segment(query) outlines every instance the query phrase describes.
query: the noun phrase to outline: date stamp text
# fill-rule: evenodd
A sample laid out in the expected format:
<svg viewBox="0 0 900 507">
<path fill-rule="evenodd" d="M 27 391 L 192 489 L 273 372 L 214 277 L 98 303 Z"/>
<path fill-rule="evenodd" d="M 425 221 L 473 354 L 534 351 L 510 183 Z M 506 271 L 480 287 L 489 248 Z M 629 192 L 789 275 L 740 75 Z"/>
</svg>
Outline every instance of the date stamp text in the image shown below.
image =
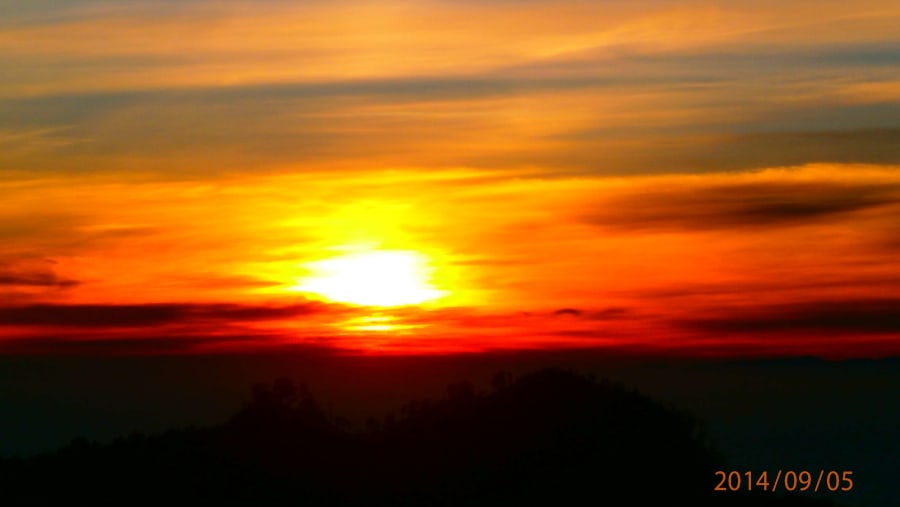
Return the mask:
<svg viewBox="0 0 900 507">
<path fill-rule="evenodd" d="M 748 471 L 724 471 L 720 470 L 715 472 L 718 482 L 713 491 L 760 491 L 775 492 L 780 490 L 790 492 L 822 491 L 839 492 L 851 491 L 854 485 L 852 471 L 842 471 L 821 469 L 817 471 L 799 470 L 784 470 L 780 469 L 771 474 L 767 471 L 756 472 Z"/>
</svg>

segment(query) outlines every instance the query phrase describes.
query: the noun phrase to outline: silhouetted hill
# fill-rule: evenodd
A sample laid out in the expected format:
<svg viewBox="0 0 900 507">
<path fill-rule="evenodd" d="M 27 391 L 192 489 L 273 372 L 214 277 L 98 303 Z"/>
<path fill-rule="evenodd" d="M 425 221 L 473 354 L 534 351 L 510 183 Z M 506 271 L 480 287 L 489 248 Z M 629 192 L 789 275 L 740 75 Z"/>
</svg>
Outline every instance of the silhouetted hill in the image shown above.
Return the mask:
<svg viewBox="0 0 900 507">
<path fill-rule="evenodd" d="M 79 439 L 53 454 L 0 462 L 3 489 L 1 505 L 58 505 L 75 501 L 106 505 L 190 504 L 195 505 L 473 506 L 524 505 L 781 505 L 832 505 L 800 497 L 784 498 L 770 494 L 713 493 L 714 471 L 726 466 L 704 438 L 700 425 L 690 416 L 615 383 L 593 380 L 565 370 L 547 369 L 515 379 L 501 373 L 494 378 L 492 393 L 478 393 L 468 382 L 450 385 L 445 399 L 409 402 L 397 416 L 367 421 L 365 428 L 353 430 L 346 421 L 328 415 L 307 389 L 285 380 L 254 387 L 252 399 L 228 421 L 216 427 L 173 430 L 153 437 L 135 434 L 104 446 Z"/>
</svg>

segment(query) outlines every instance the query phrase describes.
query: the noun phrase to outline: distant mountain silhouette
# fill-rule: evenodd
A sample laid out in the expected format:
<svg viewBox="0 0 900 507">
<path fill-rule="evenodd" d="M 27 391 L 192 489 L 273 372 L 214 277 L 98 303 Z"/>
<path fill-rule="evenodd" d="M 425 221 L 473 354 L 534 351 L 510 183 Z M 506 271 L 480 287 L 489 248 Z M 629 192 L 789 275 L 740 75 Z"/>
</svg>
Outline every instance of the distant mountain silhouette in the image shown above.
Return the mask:
<svg viewBox="0 0 900 507">
<path fill-rule="evenodd" d="M 215 427 L 172 430 L 156 436 L 132 435 L 103 446 L 80 438 L 56 452 L 26 459 L 0 460 L 0 505 L 61 505 L 73 502 L 107 505 L 469 506 L 665 505 L 670 506 L 824 506 L 832 503 L 801 497 L 783 497 L 767 493 L 716 493 L 714 470 L 727 469 L 692 417 L 615 383 L 594 380 L 566 370 L 546 369 L 514 379 L 504 372 L 495 376 L 491 393 L 480 393 L 468 382 L 450 385 L 443 400 L 409 402 L 397 416 L 368 420 L 364 428 L 352 429 L 347 421 L 329 416 L 306 388 L 284 379 L 254 387 L 251 399 L 228 421 Z"/>
</svg>

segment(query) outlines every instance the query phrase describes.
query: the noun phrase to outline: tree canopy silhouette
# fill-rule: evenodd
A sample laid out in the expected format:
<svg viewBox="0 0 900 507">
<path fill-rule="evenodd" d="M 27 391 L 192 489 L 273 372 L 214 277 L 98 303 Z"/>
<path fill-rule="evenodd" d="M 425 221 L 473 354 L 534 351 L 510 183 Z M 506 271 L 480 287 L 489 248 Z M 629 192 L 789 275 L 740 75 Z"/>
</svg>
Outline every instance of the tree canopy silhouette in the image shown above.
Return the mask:
<svg viewBox="0 0 900 507">
<path fill-rule="evenodd" d="M 807 498 L 758 494 L 713 492 L 715 470 L 726 467 L 693 417 L 616 383 L 595 380 L 567 370 L 546 369 L 514 379 L 505 372 L 493 377 L 491 392 L 480 392 L 466 381 L 449 386 L 443 399 L 408 402 L 398 414 L 381 420 L 370 418 L 366 427 L 356 430 L 325 412 L 306 386 L 283 379 L 253 387 L 251 399 L 229 420 L 214 427 L 171 430 L 155 436 L 134 434 L 103 445 L 79 439 L 56 452 L 27 459 L 1 460 L 2 505 L 54 505 L 73 500 L 134 505 L 187 502 L 223 505 L 268 505 L 401 506 L 604 505 L 611 501 L 660 505 L 832 505 Z"/>
</svg>

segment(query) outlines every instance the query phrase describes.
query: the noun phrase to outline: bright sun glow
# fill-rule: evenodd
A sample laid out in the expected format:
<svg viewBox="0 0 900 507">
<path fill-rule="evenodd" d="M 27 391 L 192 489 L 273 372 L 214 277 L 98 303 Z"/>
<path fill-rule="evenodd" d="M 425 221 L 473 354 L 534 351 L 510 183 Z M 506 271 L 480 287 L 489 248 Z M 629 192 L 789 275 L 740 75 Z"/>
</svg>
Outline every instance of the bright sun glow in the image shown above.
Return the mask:
<svg viewBox="0 0 900 507">
<path fill-rule="evenodd" d="M 430 282 L 431 269 L 424 255 L 413 251 L 397 250 L 372 250 L 353 253 L 309 263 L 304 266 L 310 270 L 311 275 L 301 280 L 292 290 L 309 293 L 337 302 L 369 306 L 395 306 L 421 304 L 445 296 L 445 291 L 438 290 Z"/>
</svg>

